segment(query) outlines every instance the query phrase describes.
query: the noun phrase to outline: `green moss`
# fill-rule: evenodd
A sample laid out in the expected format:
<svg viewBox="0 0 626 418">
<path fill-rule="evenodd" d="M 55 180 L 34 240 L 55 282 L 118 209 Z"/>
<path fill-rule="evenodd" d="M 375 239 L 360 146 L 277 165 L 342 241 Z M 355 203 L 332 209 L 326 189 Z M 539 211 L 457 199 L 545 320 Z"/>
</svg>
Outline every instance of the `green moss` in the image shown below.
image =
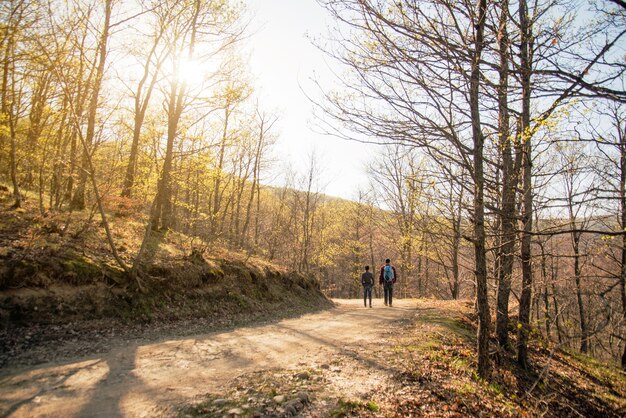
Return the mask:
<svg viewBox="0 0 626 418">
<path fill-rule="evenodd" d="M 340 399 L 337 404 L 335 408 L 326 416 L 329 418 L 340 418 L 352 415 L 365 408 L 365 405 L 358 401 Z"/>
<path fill-rule="evenodd" d="M 457 393 L 461 395 L 472 395 L 477 393 L 477 390 L 475 386 L 467 382 L 464 382 L 459 384 L 456 388 Z"/>
<path fill-rule="evenodd" d="M 491 391 L 497 395 L 502 395 L 504 394 L 504 390 L 502 386 L 499 384 L 495 382 L 491 382 L 490 384 L 489 382 L 489 388 Z"/>
<path fill-rule="evenodd" d="M 463 372 L 470 372 L 473 370 L 471 365 L 468 361 L 464 359 L 459 357 L 455 357 L 451 362 L 451 365 L 455 370 Z"/>
<path fill-rule="evenodd" d="M 373 401 L 368 401 L 365 406 L 367 409 L 373 412 L 377 412 L 379 411 L 379 407 L 377 403 Z"/>
<path fill-rule="evenodd" d="M 77 256 L 62 262 L 61 263 L 65 271 L 74 272 L 80 275 L 89 275 L 100 272 L 100 268 L 85 258 L 81 256 Z"/>
</svg>

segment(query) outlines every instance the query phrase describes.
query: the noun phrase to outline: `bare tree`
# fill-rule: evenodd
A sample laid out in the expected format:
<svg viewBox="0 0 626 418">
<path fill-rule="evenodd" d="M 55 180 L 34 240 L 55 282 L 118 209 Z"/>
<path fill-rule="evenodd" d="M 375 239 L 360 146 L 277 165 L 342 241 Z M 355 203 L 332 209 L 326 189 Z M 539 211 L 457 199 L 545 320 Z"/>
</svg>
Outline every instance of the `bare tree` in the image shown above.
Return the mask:
<svg viewBox="0 0 626 418">
<path fill-rule="evenodd" d="M 90 87 L 90 93 L 87 111 L 87 125 L 84 140 L 81 166 L 78 185 L 71 202 L 71 208 L 81 210 L 85 208 L 85 189 L 89 173 L 89 160 L 96 133 L 96 121 L 103 79 L 106 66 L 107 51 L 107 44 L 109 41 L 109 34 L 111 26 L 112 0 L 106 0 L 104 6 L 104 20 L 99 39 L 97 50 L 97 57 L 94 61 L 97 65 L 94 64 L 95 73 L 93 83 Z"/>
<path fill-rule="evenodd" d="M 201 0 L 194 0 L 190 6 L 176 2 L 169 4 L 169 8 L 179 8 L 181 12 L 175 13 L 176 19 L 170 24 L 166 35 L 171 71 L 167 81 L 167 92 L 164 104 L 167 115 L 167 134 L 164 158 L 156 194 L 154 209 L 151 215 L 151 228 L 166 230 L 174 226 L 174 215 L 172 173 L 174 165 L 174 145 L 179 135 L 181 118 L 193 99 L 200 100 L 197 90 L 194 97 L 193 88 L 182 75 L 182 65 L 191 65 L 196 60 L 202 61 L 218 55 L 240 38 L 241 30 L 236 23 L 237 14 L 228 3 L 215 4 Z"/>
<path fill-rule="evenodd" d="M 125 174 L 121 195 L 125 197 L 132 197 L 132 192 L 135 181 L 135 177 L 139 148 L 139 143 L 146 114 L 153 93 L 160 75 L 164 63 L 170 50 L 163 47 L 162 42 L 165 32 L 172 18 L 169 11 L 176 11 L 168 9 L 165 5 L 158 4 L 153 6 L 156 10 L 151 13 L 156 21 L 154 27 L 154 33 L 151 39 L 152 44 L 143 61 L 143 71 L 140 79 L 133 93 L 134 99 L 133 117 L 134 115 L 133 134 L 129 158 Z"/>
<path fill-rule="evenodd" d="M 27 2 L 22 0 L 11 0 L 4 5 L 2 11 L 6 19 L 0 44 L 2 56 L 2 73 L 0 105 L 0 148 L 9 140 L 10 154 L 10 175 L 13 191 L 14 209 L 22 206 L 22 197 L 17 176 L 17 151 L 16 132 L 19 115 L 19 107 L 22 102 L 19 77 L 17 70 L 18 51 L 17 47 L 19 40 L 17 36 L 24 28 L 27 12 Z"/>
<path fill-rule="evenodd" d="M 435 161 L 444 161 L 440 168 L 447 173 L 451 168 L 450 163 L 465 167 L 473 181 L 463 185 L 473 196 L 475 203 L 471 214 L 474 227 L 474 242 L 480 318 L 479 335 L 479 373 L 486 378 L 490 372 L 488 353 L 489 323 L 485 245 L 484 195 L 485 183 L 484 135 L 481 122 L 481 66 L 483 60 L 484 37 L 487 15 L 487 1 L 480 1 L 474 5 L 440 1 L 421 2 L 405 1 L 396 3 L 390 7 L 375 2 L 363 1 L 336 0 L 322 2 L 347 30 L 340 40 L 340 49 L 328 52 L 349 69 L 351 75 L 342 77 L 343 85 L 347 92 L 344 96 L 327 94 L 321 109 L 334 121 L 353 132 L 346 136 L 346 130 L 324 125 L 333 134 L 363 141 L 366 137 L 381 142 L 394 142 L 417 145 Z"/>
<path fill-rule="evenodd" d="M 261 179 L 260 178 L 263 154 L 271 140 L 270 136 L 270 132 L 277 120 L 277 116 L 271 116 L 260 110 L 257 102 L 255 111 L 258 124 L 258 135 L 255 143 L 253 169 L 252 167 L 253 179 L 250 188 L 250 192 L 248 202 L 246 208 L 246 212 L 245 221 L 242 230 L 240 242 L 242 246 L 247 236 L 249 226 L 251 221 L 252 211 L 252 206 L 256 195 L 257 199 L 256 218 L 258 224 L 260 205 L 260 191 L 259 187 Z M 254 242 L 256 244 L 258 237 L 258 228 L 256 226 Z"/>
</svg>

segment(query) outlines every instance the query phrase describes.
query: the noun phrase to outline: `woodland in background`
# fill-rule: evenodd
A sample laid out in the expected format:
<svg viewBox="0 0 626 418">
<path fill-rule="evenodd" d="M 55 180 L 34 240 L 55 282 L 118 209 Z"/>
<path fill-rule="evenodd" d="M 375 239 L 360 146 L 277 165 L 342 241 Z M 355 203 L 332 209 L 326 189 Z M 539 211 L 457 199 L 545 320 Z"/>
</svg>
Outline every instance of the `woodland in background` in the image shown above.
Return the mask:
<svg viewBox="0 0 626 418">
<path fill-rule="evenodd" d="M 462 283 L 471 277 L 478 316 L 478 375 L 488 379 L 492 370 L 491 334 L 495 330 L 498 356 L 514 351 L 519 365 L 529 369 L 528 340 L 537 336 L 559 347 L 576 348 L 585 353 L 621 360 L 622 367 L 626 368 L 626 104 L 625 71 L 626 3 L 618 0 L 578 1 L 477 0 L 473 1 L 427 0 L 319 0 L 336 20 L 337 30 L 321 46 L 343 71 L 337 78 L 338 88 L 320 80 L 317 84 L 326 95 L 316 103 L 321 127 L 332 135 L 363 142 L 392 145 L 410 154 L 404 164 L 386 163 L 378 185 L 395 197 L 386 202 L 397 218 L 400 267 L 410 276 L 424 266 L 425 257 L 443 267 L 438 282 Z M 516 307 L 517 316 L 509 316 Z"/>
<path fill-rule="evenodd" d="M 278 183 L 274 128 L 279 115 L 262 108 L 247 77 L 239 52 L 246 43 L 246 13 L 238 3 L 225 1 L 9 0 L 1 3 L 0 177 L 13 191 L 14 209 L 19 211 L 24 199 L 36 202 L 42 217 L 53 212 L 66 214 L 68 225 L 76 212 L 90 213 L 83 229 L 104 228 L 114 257 L 130 277 L 140 277 L 152 246 L 146 244 L 130 258 L 118 254 L 107 221 L 110 217 L 142 217 L 146 226 L 144 242 L 173 230 L 184 234 L 201 251 L 224 245 L 318 277 L 327 296 L 359 297 L 362 268 L 367 263 L 376 270 L 389 256 L 401 276 L 396 291 L 401 297 L 478 298 L 480 373 L 489 375 L 490 312 L 495 313 L 499 348 L 517 346 L 521 362 L 527 366 L 524 350 L 527 338 L 539 338 L 548 345 L 580 350 L 600 358 L 626 361 L 626 234 L 626 124 L 623 61 L 626 8 L 599 1 L 588 25 L 578 21 L 573 3 L 488 2 L 424 1 L 373 2 L 361 0 L 323 1 L 345 30 L 342 48 L 327 51 L 347 66 L 346 89 L 320 103 L 320 110 L 336 118 L 342 137 L 386 143 L 369 165 L 370 189 L 361 191 L 354 202 L 323 195 L 323 167 L 314 153 L 305 168 L 281 170 L 283 188 L 265 186 Z M 509 342 L 509 327 L 519 330 L 518 339 Z M 507 315 L 518 304 L 519 317 Z"/>
</svg>

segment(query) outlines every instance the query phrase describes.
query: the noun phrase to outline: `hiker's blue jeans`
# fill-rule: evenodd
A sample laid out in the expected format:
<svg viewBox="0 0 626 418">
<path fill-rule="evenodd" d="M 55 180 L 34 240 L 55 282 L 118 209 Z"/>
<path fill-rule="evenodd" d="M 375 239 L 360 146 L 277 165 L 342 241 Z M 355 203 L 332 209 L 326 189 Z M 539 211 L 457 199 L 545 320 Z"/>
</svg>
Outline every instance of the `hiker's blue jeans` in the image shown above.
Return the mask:
<svg viewBox="0 0 626 418">
<path fill-rule="evenodd" d="M 391 305 L 392 303 L 393 287 L 393 283 L 384 283 L 384 300 L 385 304 Z"/>
<path fill-rule="evenodd" d="M 364 305 L 367 306 L 367 300 L 369 297 L 369 304 L 371 307 L 372 301 L 372 287 L 374 286 L 364 286 Z"/>
</svg>

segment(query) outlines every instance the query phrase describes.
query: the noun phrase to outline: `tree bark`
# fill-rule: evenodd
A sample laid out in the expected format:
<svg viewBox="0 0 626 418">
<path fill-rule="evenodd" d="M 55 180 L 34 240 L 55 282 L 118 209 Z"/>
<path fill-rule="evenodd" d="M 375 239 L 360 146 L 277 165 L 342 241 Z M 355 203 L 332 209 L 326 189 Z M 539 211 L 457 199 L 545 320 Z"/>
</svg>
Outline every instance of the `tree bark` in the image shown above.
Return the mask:
<svg viewBox="0 0 626 418">
<path fill-rule="evenodd" d="M 15 127 L 16 123 L 15 106 L 16 97 L 15 90 L 15 34 L 17 33 L 19 24 L 21 22 L 23 13 L 23 2 L 19 2 L 16 6 L 11 9 L 10 14 L 9 21 L 6 28 L 7 34 L 4 47 L 3 62 L 2 94 L 0 106 L 0 131 L 1 145 L 8 139 L 10 143 L 10 175 L 13 188 L 13 208 L 20 208 L 22 204 L 22 198 L 19 183 L 17 177 L 16 134 Z"/>
<path fill-rule="evenodd" d="M 456 301 L 459 297 L 460 290 L 459 263 L 459 258 L 461 238 L 460 221 L 461 223 L 460 210 L 461 206 L 459 203 L 459 212 L 453 222 L 453 238 L 451 254 L 453 281 L 451 292 L 451 296 Z"/>
<path fill-rule="evenodd" d="M 522 284 L 519 309 L 518 342 L 518 351 L 517 355 L 518 363 L 524 368 L 528 368 L 528 361 L 527 342 L 530 331 L 530 313 L 532 298 L 532 273 L 531 234 L 533 227 L 532 176 L 532 135 L 530 131 L 530 108 L 532 47 L 531 42 L 531 31 L 526 0 L 520 0 L 519 4 L 520 34 L 520 80 L 522 91 L 522 109 L 519 126 L 519 133 L 522 144 L 522 187 L 523 191 L 522 204 L 522 216 L 523 228 L 521 240 Z"/>
<path fill-rule="evenodd" d="M 545 250 L 545 243 L 540 244 L 541 256 L 541 270 L 543 282 L 543 294 L 544 310 L 545 324 L 546 338 L 549 342 L 551 339 L 551 331 L 552 319 L 550 314 L 548 293 L 549 293 L 548 285 L 547 262 L 547 256 Z"/>
<path fill-rule="evenodd" d="M 479 100 L 480 88 L 480 63 L 482 55 L 487 4 L 486 0 L 478 0 L 474 25 L 475 29 L 475 40 L 471 66 L 470 83 L 470 108 L 472 124 L 474 176 L 474 203 L 473 207 L 475 266 L 476 294 L 479 322 L 477 339 L 478 349 L 478 373 L 481 378 L 488 379 L 491 373 L 491 368 L 489 355 L 490 313 L 487 288 L 487 275 L 486 260 L 484 206 L 484 159 L 483 155 L 484 139 L 480 118 Z"/>
<path fill-rule="evenodd" d="M 583 300 L 582 296 L 581 277 L 580 254 L 580 244 L 581 232 L 576 230 L 576 224 L 572 222 L 572 240 L 574 255 L 574 274 L 576 289 L 576 296 L 578 308 L 581 337 L 580 351 L 586 354 L 589 350 L 588 341 L 588 330 Z"/>
<path fill-rule="evenodd" d="M 171 198 L 172 192 L 171 175 L 173 164 L 173 149 L 178 130 L 178 125 L 180 118 L 180 113 L 177 106 L 178 100 L 181 94 L 178 89 L 178 83 L 173 81 L 170 92 L 168 103 L 168 126 L 166 150 L 161 175 L 158 183 L 155 207 L 151 222 L 153 231 L 160 229 L 165 230 L 169 229 L 171 225 Z"/>
<path fill-rule="evenodd" d="M 257 187 L 259 172 L 261 155 L 263 147 L 265 131 L 265 126 L 264 128 L 265 121 L 261 118 L 260 131 L 257 146 L 255 152 L 253 167 L 253 180 L 250 191 L 250 196 L 247 204 L 245 221 L 242 229 L 241 240 L 241 245 L 245 241 L 251 218 L 252 207 Z"/>
<path fill-rule="evenodd" d="M 228 130 L 230 115 L 230 103 L 227 101 L 224 111 L 224 123 L 218 158 L 218 164 L 216 168 L 215 180 L 214 182 L 212 215 L 211 220 L 211 228 L 210 232 L 213 237 L 217 234 L 217 224 L 221 207 L 222 194 L 220 190 L 221 186 L 221 180 L 227 142 L 228 136 Z"/>
<path fill-rule="evenodd" d="M 500 348 L 508 349 L 510 345 L 508 336 L 509 320 L 508 312 L 511 287 L 511 280 L 513 268 L 515 240 L 515 200 L 517 177 L 514 171 L 511 142 L 510 138 L 508 101 L 509 53 L 509 42 L 507 28 L 509 0 L 503 0 L 498 34 L 500 61 L 498 96 L 499 118 L 498 122 L 499 128 L 499 143 L 502 156 L 502 190 L 500 223 L 501 229 L 501 245 L 498 252 L 498 258 L 500 262 L 498 273 L 498 283 L 495 331 Z"/>
<path fill-rule="evenodd" d="M 616 126 L 618 132 L 620 156 L 620 185 L 619 189 L 620 211 L 621 225 L 622 229 L 626 228 L 626 124 L 622 130 L 622 128 L 618 119 Z M 620 277 L 619 276 L 621 298 L 623 313 L 623 321 L 626 322 L 626 235 L 622 235 L 621 242 Z M 626 342 L 621 359 L 621 363 L 622 369 L 626 370 Z"/>
</svg>

